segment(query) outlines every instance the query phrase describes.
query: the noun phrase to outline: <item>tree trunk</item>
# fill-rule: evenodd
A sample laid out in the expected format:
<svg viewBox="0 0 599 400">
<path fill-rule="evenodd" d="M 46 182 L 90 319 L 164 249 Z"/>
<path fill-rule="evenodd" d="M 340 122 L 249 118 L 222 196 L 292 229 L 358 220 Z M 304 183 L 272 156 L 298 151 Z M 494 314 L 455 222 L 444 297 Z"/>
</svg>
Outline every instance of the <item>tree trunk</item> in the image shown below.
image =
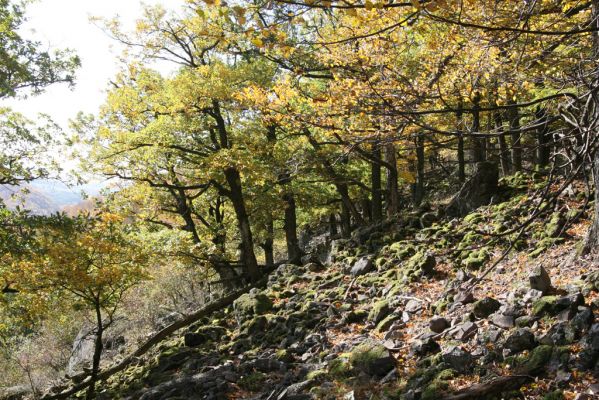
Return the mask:
<svg viewBox="0 0 599 400">
<path fill-rule="evenodd" d="M 416 140 L 416 149 L 417 161 L 416 170 L 417 174 L 416 178 L 416 182 L 414 186 L 413 200 L 415 205 L 418 206 L 422 202 L 424 195 L 424 170 L 425 164 L 424 137 L 424 133 L 418 133 Z"/>
<path fill-rule="evenodd" d="M 471 141 L 472 145 L 471 150 L 471 161 L 476 165 L 477 163 L 485 161 L 485 148 L 484 139 L 480 138 L 480 131 L 481 127 L 480 122 L 480 96 L 477 92 L 473 100 L 473 107 L 472 111 L 473 121 L 471 132 Z"/>
<path fill-rule="evenodd" d="M 286 238 L 286 242 L 288 257 L 288 262 L 294 264 L 299 264 L 301 261 L 301 257 L 302 253 L 299 244 L 297 233 L 297 228 L 296 205 L 294 195 L 289 191 L 288 191 L 281 197 L 285 203 L 284 228 Z"/>
<path fill-rule="evenodd" d="M 266 224 L 266 237 L 264 241 L 261 246 L 264 252 L 265 260 L 266 267 L 271 268 L 274 264 L 274 227 L 273 223 L 272 214 L 269 214 L 267 223 Z"/>
<path fill-rule="evenodd" d="M 382 200 L 381 177 L 381 165 L 377 161 L 381 159 L 381 150 L 378 144 L 373 144 L 372 156 L 374 160 L 371 164 L 371 216 L 374 223 L 382 220 Z"/>
<path fill-rule="evenodd" d="M 497 130 L 500 156 L 500 163 L 503 176 L 509 176 L 511 168 L 510 163 L 510 157 L 509 150 L 507 145 L 503 127 L 503 123 L 501 115 L 499 112 L 495 112 L 495 125 Z"/>
<path fill-rule="evenodd" d="M 241 261 L 245 268 L 246 275 L 253 281 L 256 281 L 259 276 L 258 264 L 255 256 L 253 240 L 250 223 L 245 204 L 243 194 L 240 175 L 238 171 L 234 168 L 229 167 L 224 171 L 230 190 L 230 197 L 236 216 L 241 240 L 242 254 Z"/>
<path fill-rule="evenodd" d="M 399 213 L 399 191 L 396 153 L 394 144 L 391 143 L 386 145 L 385 150 L 385 160 L 387 164 L 386 183 L 386 210 L 388 218 Z"/>
<path fill-rule="evenodd" d="M 551 148 L 549 144 L 549 127 L 547 115 L 547 111 L 545 107 L 538 107 L 535 114 L 539 126 L 537 129 L 537 165 L 541 170 L 549 165 L 550 158 Z"/>
<path fill-rule="evenodd" d="M 512 140 L 512 154 L 513 172 L 518 172 L 522 170 L 522 153 L 521 140 L 520 121 L 520 117 L 518 109 L 515 105 L 516 104 L 514 100 L 510 99 L 507 104 L 512 106 L 508 108 L 510 128 L 510 133 Z"/>
<path fill-rule="evenodd" d="M 457 126 L 457 148 L 458 170 L 458 178 L 461 183 L 464 183 L 466 178 L 465 171 L 464 141 L 463 132 L 463 108 L 462 103 L 460 100 L 456 114 Z"/>
<path fill-rule="evenodd" d="M 329 233 L 331 237 L 332 237 L 336 236 L 338 232 L 337 227 L 337 222 L 336 215 L 334 214 L 330 214 L 329 217 Z"/>
<path fill-rule="evenodd" d="M 351 214 L 348 208 L 345 203 L 342 203 L 340 217 L 341 221 L 340 225 L 341 231 L 342 236 L 346 238 L 350 236 L 351 232 Z"/>
<path fill-rule="evenodd" d="M 96 322 L 96 334 L 94 347 L 94 351 L 92 363 L 92 369 L 90 377 L 90 384 L 87 391 L 86 396 L 86 400 L 93 400 L 95 393 L 95 387 L 98 376 L 102 352 L 103 352 L 103 339 L 104 325 L 103 325 L 101 309 L 99 303 L 99 298 L 95 304 Z"/>
</svg>

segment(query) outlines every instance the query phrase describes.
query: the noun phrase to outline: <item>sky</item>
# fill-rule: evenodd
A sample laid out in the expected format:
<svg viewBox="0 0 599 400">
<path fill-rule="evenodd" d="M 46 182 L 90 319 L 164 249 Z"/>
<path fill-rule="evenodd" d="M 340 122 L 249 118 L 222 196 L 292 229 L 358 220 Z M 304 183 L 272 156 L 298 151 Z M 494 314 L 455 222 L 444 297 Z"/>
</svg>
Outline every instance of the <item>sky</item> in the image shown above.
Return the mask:
<svg viewBox="0 0 599 400">
<path fill-rule="evenodd" d="M 99 27 L 90 21 L 90 17 L 113 17 L 118 15 L 125 29 L 133 29 L 136 21 L 142 14 L 142 4 L 140 0 L 39 0 L 28 6 L 27 11 L 28 21 L 22 28 L 21 33 L 25 38 L 37 40 L 49 48 L 72 48 L 82 60 L 82 67 L 78 70 L 76 85 L 73 91 L 65 85 L 55 85 L 48 88 L 43 94 L 22 100 L 11 99 L 0 102 L 0 106 L 8 106 L 33 119 L 39 113 L 49 114 L 63 128 L 68 128 L 68 120 L 76 116 L 77 112 L 95 113 L 103 102 L 108 82 L 118 70 L 118 57 L 122 50 L 119 44 L 111 38 Z M 184 0 L 144 0 L 143 4 L 151 5 L 160 4 L 169 10 L 177 10 L 184 4 Z"/>
</svg>

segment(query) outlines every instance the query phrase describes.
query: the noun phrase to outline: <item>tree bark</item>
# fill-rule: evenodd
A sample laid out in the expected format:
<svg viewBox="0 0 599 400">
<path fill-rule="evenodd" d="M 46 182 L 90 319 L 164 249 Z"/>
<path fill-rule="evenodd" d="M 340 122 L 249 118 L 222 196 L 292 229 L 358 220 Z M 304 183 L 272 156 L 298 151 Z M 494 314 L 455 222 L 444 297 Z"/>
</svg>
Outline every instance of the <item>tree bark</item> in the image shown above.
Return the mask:
<svg viewBox="0 0 599 400">
<path fill-rule="evenodd" d="M 518 172 L 522 170 L 522 152 L 521 141 L 520 118 L 519 112 L 517 106 L 515 106 L 515 100 L 512 99 L 508 100 L 508 103 L 511 107 L 508 108 L 510 128 L 510 133 L 512 140 L 512 156 L 513 172 Z"/>
<path fill-rule="evenodd" d="M 471 161 L 476 165 L 477 163 L 485 161 L 485 147 L 484 140 L 479 137 L 481 127 L 480 120 L 480 94 L 476 93 L 473 102 L 473 106 L 472 110 L 473 122 L 471 132 L 471 144 L 472 142 L 471 150 Z"/>
<path fill-rule="evenodd" d="M 416 178 L 416 182 L 414 186 L 413 200 L 415 205 L 418 206 L 422 202 L 424 195 L 424 179 L 425 155 L 424 146 L 425 142 L 423 133 L 418 133 L 416 140 L 416 149 L 417 161 L 416 170 L 417 174 Z"/>
<path fill-rule="evenodd" d="M 394 144 L 390 143 L 385 146 L 385 160 L 387 165 L 386 170 L 386 212 L 388 217 L 395 215 L 399 212 L 399 191 L 396 153 Z"/>
<path fill-rule="evenodd" d="M 300 264 L 302 253 L 299 244 L 297 233 L 297 226 L 296 205 L 294 195 L 288 190 L 282 197 L 283 201 L 285 202 L 284 229 L 286 237 L 286 244 L 288 256 L 288 262 L 295 264 Z"/>
<path fill-rule="evenodd" d="M 261 246 L 264 252 L 265 259 L 265 263 L 268 268 L 274 266 L 274 227 L 273 223 L 272 214 L 269 214 L 267 223 L 266 224 L 266 237 L 264 241 Z"/>
<path fill-rule="evenodd" d="M 496 130 L 497 128 L 500 157 L 500 163 L 503 176 L 508 176 L 511 170 L 509 149 L 507 145 L 503 127 L 503 123 L 501 115 L 498 111 L 494 115 Z"/>
<path fill-rule="evenodd" d="M 549 127 L 547 115 L 547 109 L 544 107 L 538 107 L 535 114 L 537 120 L 536 122 L 540 125 L 537 129 L 537 166 L 542 169 L 548 166 L 550 159 L 551 148 L 549 144 Z"/>
<path fill-rule="evenodd" d="M 95 305 L 96 323 L 96 332 L 94 344 L 94 352 L 92 362 L 92 369 L 90 377 L 90 384 L 87 391 L 86 396 L 86 400 L 93 400 L 95 393 L 95 386 L 98 379 L 99 368 L 100 366 L 101 357 L 103 350 L 103 338 L 104 326 L 102 318 L 101 308 L 99 302 L 99 298 L 98 298 Z"/>
<path fill-rule="evenodd" d="M 372 155 L 375 160 L 371 164 L 371 216 L 374 223 L 382 220 L 382 205 L 381 172 L 381 164 L 376 161 L 381 160 L 381 150 L 379 144 L 373 144 Z"/>
<path fill-rule="evenodd" d="M 458 176 L 459 182 L 464 183 L 466 179 L 465 170 L 464 140 L 463 133 L 463 106 L 460 100 L 456 113 L 457 127 L 457 148 L 458 170 Z"/>
<path fill-rule="evenodd" d="M 256 281 L 259 276 L 258 264 L 255 256 L 253 238 L 249 219 L 244 201 L 240 175 L 237 169 L 230 167 L 224 170 L 226 179 L 230 189 L 230 197 L 236 216 L 241 240 L 242 254 L 241 261 L 245 268 L 246 275 L 253 281 Z"/>
</svg>

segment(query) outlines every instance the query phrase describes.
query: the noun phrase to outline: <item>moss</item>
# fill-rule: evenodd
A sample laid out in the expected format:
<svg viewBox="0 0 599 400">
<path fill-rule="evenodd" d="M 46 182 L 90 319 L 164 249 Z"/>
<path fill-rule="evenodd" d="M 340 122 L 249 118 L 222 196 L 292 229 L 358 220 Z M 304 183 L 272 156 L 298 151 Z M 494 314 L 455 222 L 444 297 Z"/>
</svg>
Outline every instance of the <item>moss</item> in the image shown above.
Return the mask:
<svg viewBox="0 0 599 400">
<path fill-rule="evenodd" d="M 280 349 L 276 352 L 275 356 L 277 360 L 284 362 L 292 362 L 293 360 L 293 356 L 288 350 L 284 349 Z"/>
<path fill-rule="evenodd" d="M 238 385 L 242 388 L 254 392 L 259 390 L 262 388 L 267 376 L 263 373 L 259 372 L 255 372 L 251 374 L 243 377 L 238 381 Z"/>
<path fill-rule="evenodd" d="M 548 345 L 541 345 L 534 349 L 528 354 L 506 359 L 507 362 L 515 367 L 521 373 L 533 375 L 539 373 L 551 359 L 554 348 Z"/>
<path fill-rule="evenodd" d="M 440 380 L 450 380 L 457 376 L 457 372 L 455 370 L 451 369 L 444 369 L 446 370 L 442 370 L 439 374 L 438 373 L 435 379 Z"/>
<path fill-rule="evenodd" d="M 378 323 L 375 330 L 378 333 L 383 333 L 387 331 L 395 321 L 399 320 L 400 317 L 396 315 L 390 315 Z"/>
<path fill-rule="evenodd" d="M 558 298 L 557 296 L 544 296 L 534 302 L 532 309 L 532 313 L 534 316 L 538 316 L 542 315 L 546 313 L 553 313 L 558 310 L 556 310 L 556 305 Z"/>
<path fill-rule="evenodd" d="M 316 371 L 311 371 L 306 375 L 306 379 L 309 380 L 319 380 L 323 378 L 328 374 L 327 371 L 323 370 L 314 370 Z"/>
<path fill-rule="evenodd" d="M 549 393 L 543 397 L 543 400 L 561 400 L 565 399 L 563 392 L 560 390 L 556 390 L 556 391 Z"/>
<path fill-rule="evenodd" d="M 328 366 L 328 372 L 330 376 L 336 379 L 344 379 L 348 377 L 351 373 L 351 366 L 347 358 L 343 355 L 338 358 L 331 361 Z"/>
<path fill-rule="evenodd" d="M 444 390 L 448 389 L 448 383 L 443 381 L 434 381 L 426 387 L 421 396 L 421 400 L 437 400 L 440 396 Z"/>
<path fill-rule="evenodd" d="M 372 308 L 368 316 L 369 320 L 375 322 L 373 323 L 378 323 L 387 317 L 390 311 L 389 303 L 386 299 L 375 303 Z"/>
<path fill-rule="evenodd" d="M 472 251 L 469 253 L 467 258 L 462 261 L 462 264 L 467 268 L 471 270 L 477 270 L 481 268 L 489 259 L 489 251 L 487 247 Z"/>
</svg>

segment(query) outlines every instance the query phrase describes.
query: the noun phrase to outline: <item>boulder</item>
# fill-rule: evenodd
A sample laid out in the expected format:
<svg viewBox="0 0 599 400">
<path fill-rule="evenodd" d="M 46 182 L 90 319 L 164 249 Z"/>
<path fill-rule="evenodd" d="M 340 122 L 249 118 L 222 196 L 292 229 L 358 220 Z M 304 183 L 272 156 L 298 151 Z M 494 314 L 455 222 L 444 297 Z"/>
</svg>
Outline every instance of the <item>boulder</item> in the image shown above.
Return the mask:
<svg viewBox="0 0 599 400">
<path fill-rule="evenodd" d="M 376 324 L 380 322 L 388 316 L 390 312 L 390 308 L 388 300 L 381 300 L 383 301 L 376 302 L 373 306 L 369 314 L 368 319 Z"/>
<path fill-rule="evenodd" d="M 239 322 L 249 316 L 256 315 L 261 315 L 266 313 L 272 309 L 273 304 L 270 298 L 264 294 L 254 290 L 241 296 L 233 303 L 233 309 Z"/>
<path fill-rule="evenodd" d="M 454 300 L 456 303 L 467 304 L 471 303 L 475 301 L 473 294 L 469 291 L 460 291 L 455 295 Z"/>
<path fill-rule="evenodd" d="M 440 333 L 442 332 L 450 326 L 450 323 L 445 318 L 437 316 L 434 316 L 429 322 L 429 326 L 430 330 L 436 333 Z"/>
<path fill-rule="evenodd" d="M 363 275 L 368 273 L 374 270 L 374 265 L 372 257 L 362 257 L 353 265 L 350 271 L 350 274 L 355 277 Z"/>
<path fill-rule="evenodd" d="M 431 354 L 435 354 L 441 352 L 441 347 L 433 338 L 429 338 L 424 340 L 420 340 L 411 345 L 411 353 L 419 357 L 423 357 Z"/>
<path fill-rule="evenodd" d="M 546 295 L 551 288 L 551 280 L 547 272 L 543 266 L 536 266 L 532 272 L 529 276 L 529 282 L 531 289 L 537 290 Z"/>
<path fill-rule="evenodd" d="M 349 358 L 349 362 L 353 370 L 365 373 L 366 375 L 378 377 L 383 377 L 395 367 L 395 360 L 391 355 L 388 349 L 384 347 L 384 346 L 373 341 L 367 341 L 357 346 L 351 353 Z"/>
<path fill-rule="evenodd" d="M 529 330 L 524 328 L 520 328 L 507 337 L 503 347 L 508 350 L 509 350 L 511 354 L 520 352 L 524 350 L 528 350 L 533 349 L 536 345 L 536 341 L 533 333 Z"/>
<path fill-rule="evenodd" d="M 501 303 L 495 299 L 490 297 L 485 297 L 485 298 L 474 303 L 473 307 L 473 311 L 474 315 L 478 318 L 485 318 L 497 311 L 501 307 Z"/>
<path fill-rule="evenodd" d="M 468 372 L 471 367 L 473 363 L 473 359 L 472 355 L 461 347 L 457 346 L 453 346 L 448 349 L 442 353 L 442 357 L 443 361 L 451 366 L 455 370 L 459 372 L 464 373 Z"/>
<path fill-rule="evenodd" d="M 406 266 L 406 270 L 412 270 L 421 272 L 421 274 L 425 276 L 429 276 L 433 275 L 436 264 L 436 260 L 434 256 L 430 253 L 418 252 L 409 259 Z"/>
<path fill-rule="evenodd" d="M 473 337 L 478 332 L 478 327 L 475 323 L 471 322 L 465 322 L 458 325 L 453 328 L 452 336 L 457 340 L 462 341 L 466 341 Z"/>
<path fill-rule="evenodd" d="M 513 316 L 506 315 L 497 313 L 492 316 L 491 320 L 492 324 L 498 327 L 505 329 L 509 329 L 515 326 L 515 320 Z"/>
</svg>

